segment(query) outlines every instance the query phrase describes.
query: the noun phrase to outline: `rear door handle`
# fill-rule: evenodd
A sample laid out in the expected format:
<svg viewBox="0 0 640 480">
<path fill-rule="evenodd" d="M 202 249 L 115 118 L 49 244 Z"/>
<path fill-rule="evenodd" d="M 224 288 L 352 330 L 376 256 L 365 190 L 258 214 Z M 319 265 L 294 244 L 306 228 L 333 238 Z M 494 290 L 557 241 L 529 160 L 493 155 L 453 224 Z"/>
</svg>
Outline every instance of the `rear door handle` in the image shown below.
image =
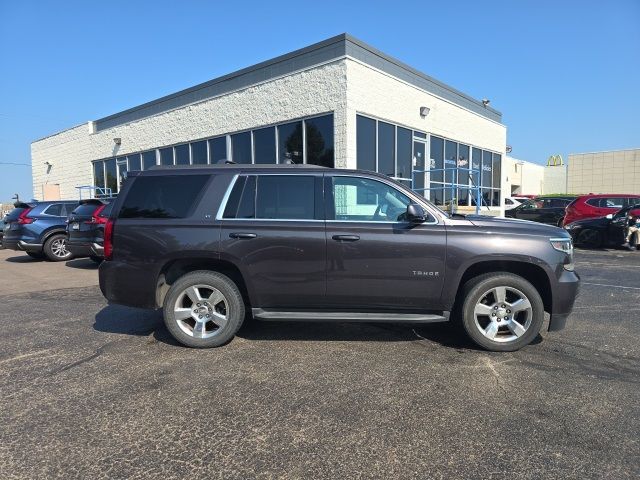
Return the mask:
<svg viewBox="0 0 640 480">
<path fill-rule="evenodd" d="M 240 239 L 252 239 L 257 237 L 257 235 L 253 233 L 234 232 L 229 234 L 230 239 L 231 238 Z"/>
<path fill-rule="evenodd" d="M 352 242 L 357 241 L 361 238 L 357 235 L 333 235 L 332 238 L 334 240 L 339 241 Z"/>
</svg>

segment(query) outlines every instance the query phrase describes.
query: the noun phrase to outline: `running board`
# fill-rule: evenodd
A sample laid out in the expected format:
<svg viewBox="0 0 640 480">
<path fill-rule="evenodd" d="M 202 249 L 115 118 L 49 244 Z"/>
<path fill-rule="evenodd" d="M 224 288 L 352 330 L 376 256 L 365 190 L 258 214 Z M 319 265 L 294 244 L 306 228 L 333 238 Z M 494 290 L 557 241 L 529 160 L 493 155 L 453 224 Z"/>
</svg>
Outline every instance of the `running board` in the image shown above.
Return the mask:
<svg viewBox="0 0 640 480">
<path fill-rule="evenodd" d="M 389 322 L 412 323 L 426 323 L 445 322 L 449 320 L 449 312 L 442 312 L 442 315 L 434 314 L 417 314 L 413 313 L 357 312 L 297 311 L 282 311 L 266 310 L 259 308 L 252 308 L 252 314 L 255 319 L 267 321 L 282 321 L 286 320 L 316 322 Z"/>
</svg>

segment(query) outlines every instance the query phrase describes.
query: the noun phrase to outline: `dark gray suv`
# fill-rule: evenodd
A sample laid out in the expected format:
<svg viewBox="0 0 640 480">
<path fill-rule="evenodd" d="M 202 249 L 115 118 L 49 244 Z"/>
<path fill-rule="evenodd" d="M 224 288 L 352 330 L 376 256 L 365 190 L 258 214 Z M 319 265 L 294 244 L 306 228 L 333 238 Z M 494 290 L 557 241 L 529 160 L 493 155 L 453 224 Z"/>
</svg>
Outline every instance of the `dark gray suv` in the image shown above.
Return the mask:
<svg viewBox="0 0 640 480">
<path fill-rule="evenodd" d="M 106 224 L 104 238 L 105 261 L 100 265 L 100 288 L 109 302 L 150 309 L 163 308 L 167 328 L 179 342 L 192 347 L 218 347 L 233 338 L 247 314 L 261 320 L 396 322 L 456 322 L 476 344 L 493 351 L 512 351 L 531 343 L 542 327 L 545 311 L 550 313 L 549 331 L 563 329 L 578 290 L 579 278 L 573 270 L 573 250 L 570 236 L 560 228 L 525 221 L 476 216 L 448 216 L 413 191 L 381 174 L 359 171 L 330 169 L 304 165 L 222 165 L 218 166 L 160 167 L 142 172 L 131 172 Z"/>
</svg>

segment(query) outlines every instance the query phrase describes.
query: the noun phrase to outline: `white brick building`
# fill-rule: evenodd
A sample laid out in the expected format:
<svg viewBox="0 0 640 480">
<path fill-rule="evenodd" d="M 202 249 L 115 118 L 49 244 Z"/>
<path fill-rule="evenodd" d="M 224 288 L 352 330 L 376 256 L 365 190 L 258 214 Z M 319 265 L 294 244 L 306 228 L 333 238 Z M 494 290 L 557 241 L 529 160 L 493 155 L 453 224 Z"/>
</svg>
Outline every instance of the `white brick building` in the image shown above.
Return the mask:
<svg viewBox="0 0 640 480">
<path fill-rule="evenodd" d="M 506 142 L 506 128 L 501 122 L 501 114 L 482 102 L 471 98 L 347 35 L 343 34 L 305 48 L 107 117 L 80 125 L 33 142 L 32 147 L 33 188 L 35 197 L 78 198 L 79 192 L 76 187 L 90 185 L 109 189 L 116 194 L 127 170 L 143 169 L 155 164 L 215 163 L 224 158 L 243 163 L 307 162 L 342 168 L 374 169 L 401 179 L 417 188 L 426 187 L 425 195 L 440 204 L 472 205 L 476 202 L 465 189 L 449 188 L 452 182 L 469 184 L 469 166 L 483 173 L 475 179 L 483 188 L 484 201 L 498 210 L 501 203 L 500 189 L 507 174 L 502 166 Z"/>
</svg>

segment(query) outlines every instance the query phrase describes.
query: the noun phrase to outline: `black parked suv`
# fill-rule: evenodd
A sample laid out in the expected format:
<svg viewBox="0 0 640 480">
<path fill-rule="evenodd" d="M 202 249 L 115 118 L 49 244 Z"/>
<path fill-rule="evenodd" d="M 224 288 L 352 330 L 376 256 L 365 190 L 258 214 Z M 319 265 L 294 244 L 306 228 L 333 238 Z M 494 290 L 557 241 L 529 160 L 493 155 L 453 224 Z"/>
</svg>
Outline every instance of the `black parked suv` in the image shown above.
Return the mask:
<svg viewBox="0 0 640 480">
<path fill-rule="evenodd" d="M 505 211 L 505 216 L 509 218 L 514 218 L 533 221 L 561 227 L 564 219 L 566 207 L 576 199 L 576 196 L 541 196 L 524 202 L 520 205 L 512 209 Z"/>
<path fill-rule="evenodd" d="M 542 327 L 545 310 L 551 314 L 549 330 L 563 329 L 577 293 L 580 279 L 573 270 L 573 250 L 570 236 L 559 227 L 481 216 L 446 215 L 419 195 L 387 177 L 376 173 L 301 165 L 222 165 L 218 166 L 158 167 L 142 172 L 131 172 L 105 226 L 104 259 L 99 271 L 101 291 L 110 302 L 149 309 L 163 308 L 166 327 L 179 342 L 192 347 L 219 346 L 233 338 L 248 313 L 260 320 L 400 322 L 456 322 L 479 346 L 496 351 L 512 351 L 531 343 Z"/>
<path fill-rule="evenodd" d="M 103 250 L 104 228 L 110 213 L 112 205 L 108 200 L 96 199 L 80 200 L 80 205 L 73 210 L 68 217 L 67 230 L 68 239 L 67 244 L 67 248 L 75 258 L 86 257 L 90 257 L 94 262 L 99 263 L 103 260 L 104 255 Z"/>
</svg>

